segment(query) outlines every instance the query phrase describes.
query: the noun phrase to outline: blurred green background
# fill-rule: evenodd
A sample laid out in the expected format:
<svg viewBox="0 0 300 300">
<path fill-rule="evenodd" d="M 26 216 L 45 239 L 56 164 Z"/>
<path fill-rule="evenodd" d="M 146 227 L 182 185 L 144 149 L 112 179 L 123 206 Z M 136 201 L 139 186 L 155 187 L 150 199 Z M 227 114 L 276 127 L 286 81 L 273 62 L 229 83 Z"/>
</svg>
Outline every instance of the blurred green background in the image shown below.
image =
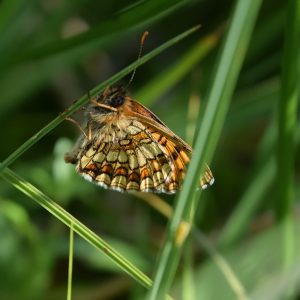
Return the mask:
<svg viewBox="0 0 300 300">
<path fill-rule="evenodd" d="M 150 33 L 143 48 L 145 53 L 157 47 L 174 36 L 200 23 L 201 29 L 139 68 L 129 90 L 133 98 L 146 105 L 177 134 L 192 144 L 198 112 L 203 113 L 219 50 L 235 1 L 179 0 L 121 1 L 3 0 L 0 4 L 0 132 L 1 139 L 0 156 L 2 161 L 29 138 L 88 91 L 136 59 L 141 35 L 147 29 Z M 227 279 L 204 249 L 201 233 L 229 263 L 251 299 L 283 299 L 287 291 L 292 299 L 297 299 L 297 288 L 300 284 L 299 227 L 299 159 L 295 162 L 295 201 L 292 209 L 294 225 L 293 245 L 294 253 L 293 262 L 283 273 L 282 260 L 281 223 L 275 218 L 278 207 L 275 160 L 276 110 L 280 87 L 280 76 L 283 48 L 286 1 L 268 1 L 263 2 L 218 146 L 211 165 L 216 181 L 213 187 L 204 192 L 196 218 L 198 233 L 190 237 L 188 251 L 180 265 L 172 291 L 175 299 L 237 299 Z M 124 194 L 102 189 L 89 183 L 76 174 L 74 167 L 64 163 L 63 154 L 70 150 L 80 132 L 73 124 L 63 122 L 12 164 L 12 169 L 33 184 L 106 240 L 147 274 L 152 274 L 163 239 L 167 220 L 135 195 Z M 68 228 L 12 186 L 0 180 L 0 299 L 65 299 L 67 282 L 69 235 Z M 145 290 L 79 237 L 75 236 L 74 254 L 73 299 L 143 299 Z M 160 196 L 172 205 L 175 196 Z M 82 111 L 73 117 L 82 122 Z M 128 82 L 129 75 L 122 82 Z"/>
</svg>

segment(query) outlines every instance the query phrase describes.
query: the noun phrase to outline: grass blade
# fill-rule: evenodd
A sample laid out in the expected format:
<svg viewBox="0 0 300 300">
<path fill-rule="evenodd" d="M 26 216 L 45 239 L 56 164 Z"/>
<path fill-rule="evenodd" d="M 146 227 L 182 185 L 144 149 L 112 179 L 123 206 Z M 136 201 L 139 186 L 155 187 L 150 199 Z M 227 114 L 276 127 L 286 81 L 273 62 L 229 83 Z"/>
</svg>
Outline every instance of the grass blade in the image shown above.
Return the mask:
<svg viewBox="0 0 300 300">
<path fill-rule="evenodd" d="M 212 51 L 219 41 L 222 31 L 219 29 L 212 33 L 208 35 L 201 39 L 187 51 L 183 56 L 179 58 L 177 62 L 170 67 L 164 70 L 148 83 L 144 85 L 142 89 L 135 95 L 137 99 L 143 99 L 143 104 L 147 106 L 155 99 L 162 95 L 169 88 L 175 86 L 178 82 L 182 78 L 197 64 Z"/>
<path fill-rule="evenodd" d="M 74 238 L 73 223 L 71 223 L 70 226 L 70 230 L 69 249 L 69 253 L 68 272 L 68 277 L 67 296 L 67 300 L 71 300 L 72 298 L 72 283 L 73 265 L 73 258 L 74 242 Z"/>
<path fill-rule="evenodd" d="M 283 257 L 283 261 L 286 267 L 290 265 L 293 259 L 295 249 L 294 240 L 293 209 L 294 197 L 294 183 L 295 145 L 295 133 L 297 121 L 297 110 L 299 94 L 299 89 L 298 85 L 299 77 L 299 52 L 300 30 L 300 0 L 290 0 L 288 6 L 285 35 L 286 39 L 284 47 L 282 74 L 282 83 L 280 97 L 278 103 L 278 142 L 277 147 L 278 151 L 277 160 L 277 175 L 278 197 L 277 215 L 279 220 L 284 222 L 284 228 L 282 233 Z"/>
<path fill-rule="evenodd" d="M 236 5 L 222 52 L 220 58 L 214 81 L 212 85 L 207 107 L 200 130 L 197 135 L 194 152 L 182 190 L 177 200 L 173 218 L 169 223 L 167 237 L 162 250 L 154 280 L 153 286 L 148 296 L 149 300 L 161 299 L 169 289 L 179 260 L 181 245 L 176 244 L 176 236 L 179 226 L 183 220 L 187 220 L 193 203 L 192 199 L 197 186 L 200 175 L 206 161 L 211 159 L 224 122 L 231 98 L 250 38 L 256 19 L 261 2 L 260 0 L 249 0 L 245 1 L 237 1 Z"/>
<path fill-rule="evenodd" d="M 11 59 L 2 63 L 8 66 L 39 59 L 44 59 L 54 55 L 58 55 L 70 50 L 73 50 L 77 47 L 86 47 L 95 43 L 102 47 L 106 42 L 115 40 L 118 34 L 123 34 L 136 27 L 148 24 L 153 21 L 164 17 L 169 14 L 174 10 L 184 4 L 185 1 L 181 0 L 172 1 L 170 0 L 162 2 L 162 1 L 155 0 L 150 2 L 144 1 L 139 5 L 134 8 L 119 14 L 110 20 L 99 24 L 88 31 L 66 39 L 55 40 L 42 45 L 26 49 Z"/>
</svg>

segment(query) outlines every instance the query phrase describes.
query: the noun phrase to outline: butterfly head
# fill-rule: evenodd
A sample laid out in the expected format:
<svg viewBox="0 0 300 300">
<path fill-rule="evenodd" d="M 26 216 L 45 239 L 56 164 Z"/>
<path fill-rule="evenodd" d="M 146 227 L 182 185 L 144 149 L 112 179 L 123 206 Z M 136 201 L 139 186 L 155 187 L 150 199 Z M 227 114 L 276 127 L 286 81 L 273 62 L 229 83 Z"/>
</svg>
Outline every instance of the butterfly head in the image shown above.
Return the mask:
<svg viewBox="0 0 300 300">
<path fill-rule="evenodd" d="M 104 118 L 109 117 L 113 117 L 117 116 L 120 110 L 124 104 L 126 99 L 127 92 L 125 88 L 121 86 L 110 86 L 104 90 L 104 92 L 98 95 L 92 99 L 87 111 L 92 120 L 100 122 Z"/>
</svg>

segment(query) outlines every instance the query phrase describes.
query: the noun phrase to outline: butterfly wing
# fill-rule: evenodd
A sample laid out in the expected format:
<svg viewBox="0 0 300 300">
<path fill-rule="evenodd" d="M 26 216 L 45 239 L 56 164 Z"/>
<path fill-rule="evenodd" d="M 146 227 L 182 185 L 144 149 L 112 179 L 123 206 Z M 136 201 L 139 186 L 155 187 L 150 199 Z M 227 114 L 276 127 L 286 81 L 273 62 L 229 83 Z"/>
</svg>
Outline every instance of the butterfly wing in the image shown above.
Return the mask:
<svg viewBox="0 0 300 300">
<path fill-rule="evenodd" d="M 147 127 L 139 121 L 132 120 L 126 130 L 126 136 L 122 139 L 118 141 L 108 141 L 102 142 L 95 147 L 96 143 L 92 142 L 83 149 L 77 163 L 77 171 L 87 179 L 103 187 L 121 191 L 128 191 L 133 190 L 147 192 L 158 192 L 173 193 L 178 190 L 183 179 L 183 171 L 179 171 L 174 156 L 170 156 L 167 148 L 162 146 L 164 139 L 161 139 L 162 145 L 158 141 L 159 137 L 155 134 L 151 128 Z M 181 170 L 185 170 L 185 165 L 180 165 Z"/>
<path fill-rule="evenodd" d="M 129 116 L 146 124 L 151 132 L 152 138 L 160 144 L 163 151 L 171 160 L 175 166 L 174 170 L 179 175 L 180 181 L 184 178 L 186 170 L 186 165 L 189 163 L 192 152 L 192 148 L 184 141 L 174 133 L 156 116 L 149 110 L 141 104 L 128 97 L 128 106 L 129 108 L 127 112 Z M 200 179 L 200 185 L 202 189 L 206 189 L 206 188 L 214 183 L 214 178 L 212 173 L 208 165 L 206 164 L 203 174 Z"/>
<path fill-rule="evenodd" d="M 92 141 L 81 150 L 77 164 L 77 171 L 87 179 L 103 187 L 121 191 L 129 191 L 133 190 L 145 192 L 157 192 L 174 193 L 179 189 L 184 178 L 192 150 L 189 145 L 179 138 L 150 111 L 140 104 L 128 97 L 126 106 L 123 113 L 129 124 L 123 128 L 122 138 L 114 138 L 118 135 L 114 132 L 106 136 L 105 141 Z M 200 181 L 201 187 L 205 188 L 212 183 L 213 178 L 208 166 Z"/>
</svg>

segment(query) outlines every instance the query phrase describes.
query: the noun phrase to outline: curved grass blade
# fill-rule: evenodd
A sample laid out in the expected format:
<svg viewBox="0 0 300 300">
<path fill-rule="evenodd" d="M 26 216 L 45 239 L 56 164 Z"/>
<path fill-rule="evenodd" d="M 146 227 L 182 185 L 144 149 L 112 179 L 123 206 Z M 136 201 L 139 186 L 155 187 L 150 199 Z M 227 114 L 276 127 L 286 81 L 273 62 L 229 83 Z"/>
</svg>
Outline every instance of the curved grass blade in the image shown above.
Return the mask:
<svg viewBox="0 0 300 300">
<path fill-rule="evenodd" d="M 193 195 L 196 189 L 200 175 L 206 161 L 210 161 L 217 144 L 237 79 L 245 54 L 261 3 L 261 0 L 247 0 L 243 1 L 237 1 L 229 29 L 219 61 L 216 72 L 214 81 L 209 95 L 207 108 L 199 131 L 196 140 L 194 153 L 184 182 L 182 191 L 177 199 L 173 218 L 169 222 L 167 237 L 158 263 L 158 267 L 154 277 L 154 281 L 153 286 L 148 295 L 149 300 L 161 299 L 169 289 L 173 279 L 179 259 L 182 245 L 176 244 L 176 236 L 181 222 L 187 220 L 193 205 L 197 205 L 193 201 Z"/>
<path fill-rule="evenodd" d="M 0 168 L 0 172 L 6 167 L 8 166 L 20 156 L 48 133 L 65 120 L 66 117 L 71 116 L 75 112 L 80 109 L 81 106 L 85 104 L 90 100 L 87 94 L 78 100 L 60 115 L 53 120 L 49 123 L 43 128 L 30 138 L 22 145 L 16 150 L 12 153 L 1 163 Z M 156 56 L 163 51 L 167 49 L 180 41 L 200 28 L 196 26 L 176 36 L 144 56 L 139 59 L 97 86 L 90 93 L 91 97 L 92 96 L 99 93 L 103 91 L 106 87 L 115 83 L 128 74 L 137 67 L 143 64 Z"/>
<path fill-rule="evenodd" d="M 69 50 L 72 50 L 77 47 L 81 47 L 83 44 L 86 48 L 90 44 L 97 43 L 98 47 L 117 38 L 119 34 L 127 32 L 139 26 L 144 26 L 167 15 L 177 8 L 186 3 L 186 1 L 180 0 L 170 0 L 164 1 L 157 0 L 153 1 L 144 1 L 134 8 L 119 14 L 110 20 L 92 28 L 90 30 L 64 40 L 56 40 L 32 49 L 26 49 L 26 51 L 22 52 L 16 57 L 6 62 L 7 65 L 18 64 L 32 60 L 43 59 L 53 55 L 57 55 Z"/>
</svg>

